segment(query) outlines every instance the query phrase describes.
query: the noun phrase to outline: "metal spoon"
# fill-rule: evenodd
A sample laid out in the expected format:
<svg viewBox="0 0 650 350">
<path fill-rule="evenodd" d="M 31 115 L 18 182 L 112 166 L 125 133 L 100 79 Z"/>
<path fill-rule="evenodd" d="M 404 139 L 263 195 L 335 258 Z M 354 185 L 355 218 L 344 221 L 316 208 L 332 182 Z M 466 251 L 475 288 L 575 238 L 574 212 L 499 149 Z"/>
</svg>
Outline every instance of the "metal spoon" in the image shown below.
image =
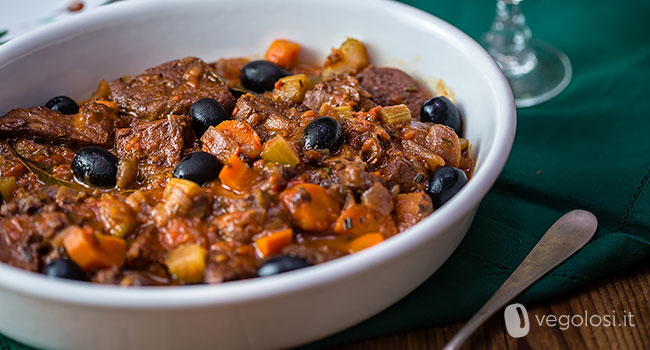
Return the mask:
<svg viewBox="0 0 650 350">
<path fill-rule="evenodd" d="M 560 217 L 547 231 L 522 262 L 494 294 L 462 328 L 442 350 L 457 350 L 483 323 L 510 301 L 525 290 L 540 278 L 576 252 L 581 248 L 591 239 L 595 232 L 598 224 L 597 218 L 590 212 L 583 210 L 573 210 Z"/>
</svg>

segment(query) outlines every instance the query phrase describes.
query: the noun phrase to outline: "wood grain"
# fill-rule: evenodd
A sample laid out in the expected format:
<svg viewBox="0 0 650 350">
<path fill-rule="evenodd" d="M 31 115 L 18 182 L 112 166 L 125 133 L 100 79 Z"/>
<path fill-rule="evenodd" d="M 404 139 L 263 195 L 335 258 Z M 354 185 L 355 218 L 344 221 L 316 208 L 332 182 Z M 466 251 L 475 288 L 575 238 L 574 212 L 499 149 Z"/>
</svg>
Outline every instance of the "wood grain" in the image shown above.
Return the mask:
<svg viewBox="0 0 650 350">
<path fill-rule="evenodd" d="M 633 268 L 585 286 L 573 292 L 531 305 L 527 305 L 531 328 L 527 336 L 517 339 L 511 337 L 507 334 L 503 320 L 503 313 L 498 313 L 476 332 L 463 349 L 511 350 L 600 349 L 650 349 L 650 261 L 644 261 Z M 334 348 L 338 350 L 360 349 L 379 350 L 399 349 L 418 350 L 434 350 L 441 349 L 463 325 L 464 321 L 454 323 L 344 344 Z M 585 311 L 590 315 L 616 315 L 616 322 L 623 322 L 622 313 L 629 312 L 634 316 L 630 319 L 634 325 L 605 327 L 585 326 L 577 327 L 571 326 L 564 330 L 558 327 L 539 326 L 536 318 L 552 314 L 557 315 L 584 315 Z"/>
</svg>

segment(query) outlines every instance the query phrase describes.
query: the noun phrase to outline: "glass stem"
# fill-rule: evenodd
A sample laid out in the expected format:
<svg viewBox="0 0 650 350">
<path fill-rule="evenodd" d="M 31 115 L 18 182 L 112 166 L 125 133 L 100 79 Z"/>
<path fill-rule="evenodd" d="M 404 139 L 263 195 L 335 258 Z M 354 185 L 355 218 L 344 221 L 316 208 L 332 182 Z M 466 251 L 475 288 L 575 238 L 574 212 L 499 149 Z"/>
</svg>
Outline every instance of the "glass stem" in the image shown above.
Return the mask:
<svg viewBox="0 0 650 350">
<path fill-rule="evenodd" d="M 532 33 L 526 23 L 525 17 L 521 11 L 519 6 L 520 0 L 498 0 L 497 3 L 496 15 L 490 30 L 485 36 L 485 40 L 488 51 L 493 57 L 507 76 L 519 76 L 525 74 L 534 69 L 537 64 L 537 59 L 534 51 L 529 45 Z"/>
</svg>

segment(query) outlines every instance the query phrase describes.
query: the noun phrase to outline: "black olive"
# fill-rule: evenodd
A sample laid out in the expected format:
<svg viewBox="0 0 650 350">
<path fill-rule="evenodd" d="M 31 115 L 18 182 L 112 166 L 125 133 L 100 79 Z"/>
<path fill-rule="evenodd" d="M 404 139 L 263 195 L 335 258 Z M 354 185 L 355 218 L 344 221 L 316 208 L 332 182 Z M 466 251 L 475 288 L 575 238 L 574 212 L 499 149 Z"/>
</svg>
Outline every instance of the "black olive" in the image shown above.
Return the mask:
<svg viewBox="0 0 650 350">
<path fill-rule="evenodd" d="M 189 115 L 192 119 L 192 127 L 198 139 L 199 139 L 210 126 L 216 126 L 220 123 L 230 118 L 229 115 L 221 104 L 217 101 L 211 98 L 202 98 L 192 104 L 189 110 Z"/>
<path fill-rule="evenodd" d="M 328 117 L 320 117 L 311 122 L 305 129 L 303 136 L 305 143 L 305 149 L 311 150 L 314 149 L 329 149 L 332 153 L 341 146 L 343 142 L 343 131 L 339 122 L 332 118 Z"/>
<path fill-rule="evenodd" d="M 64 114 L 75 114 L 79 112 L 79 108 L 76 102 L 70 98 L 66 96 L 57 96 L 48 101 L 45 106 L 51 110 L 58 111 Z"/>
<path fill-rule="evenodd" d="M 84 281 L 88 281 L 89 280 L 87 275 L 76 263 L 71 260 L 67 259 L 56 259 L 50 263 L 44 268 L 43 273 L 50 277 L 64 278 L 68 279 Z"/>
<path fill-rule="evenodd" d="M 246 93 L 245 90 L 241 89 L 230 89 L 230 91 L 234 98 L 237 99 Z"/>
<path fill-rule="evenodd" d="M 457 168 L 451 167 L 441 167 L 433 174 L 428 183 L 426 191 L 431 198 L 434 208 L 439 208 L 457 193 L 468 181 L 465 172 Z"/>
<path fill-rule="evenodd" d="M 249 90 L 260 93 L 267 91 L 273 90 L 275 82 L 281 78 L 290 75 L 289 72 L 277 65 L 271 62 L 263 60 L 258 60 L 256 61 L 252 61 L 248 63 L 242 68 L 240 77 L 242 86 Z"/>
<path fill-rule="evenodd" d="M 118 161 L 117 157 L 108 151 L 95 146 L 81 148 L 75 155 L 71 165 L 72 172 L 77 180 L 92 186 L 109 188 L 115 186 L 117 177 L 118 167 Z"/>
<path fill-rule="evenodd" d="M 263 262 L 261 266 L 257 269 L 257 277 L 264 277 L 299 269 L 306 267 L 311 265 L 303 258 L 295 256 L 282 255 L 278 255 L 270 258 Z"/>
<path fill-rule="evenodd" d="M 442 95 L 437 97 L 434 97 L 426 101 L 421 108 L 421 121 L 447 125 L 453 129 L 458 136 L 461 136 L 462 130 L 462 120 L 459 111 L 452 101 Z"/>
<path fill-rule="evenodd" d="M 200 185 L 204 184 L 206 182 L 216 179 L 221 168 L 221 166 L 216 157 L 209 153 L 201 151 L 197 151 L 192 153 L 181 160 L 174 170 L 173 177 L 177 178 L 190 180 Z"/>
</svg>

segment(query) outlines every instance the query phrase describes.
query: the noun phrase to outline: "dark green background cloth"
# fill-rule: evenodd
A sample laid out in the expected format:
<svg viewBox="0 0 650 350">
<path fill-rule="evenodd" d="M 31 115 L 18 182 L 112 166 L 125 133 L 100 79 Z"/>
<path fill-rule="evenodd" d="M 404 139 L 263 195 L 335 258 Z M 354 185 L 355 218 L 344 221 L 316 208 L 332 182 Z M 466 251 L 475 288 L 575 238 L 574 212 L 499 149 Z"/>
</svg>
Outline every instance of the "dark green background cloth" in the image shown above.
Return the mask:
<svg viewBox="0 0 650 350">
<path fill-rule="evenodd" d="M 625 268 L 650 255 L 650 197 L 648 188 L 650 175 L 650 34 L 650 1 L 531 0 L 521 3 L 534 37 L 551 43 L 566 52 L 572 62 L 574 75 L 569 87 L 555 99 L 537 106 L 518 110 L 517 136 L 509 159 L 498 181 L 483 201 L 472 227 L 456 252 L 430 279 L 408 296 L 382 313 L 352 328 L 312 345 L 318 347 L 448 322 L 468 317 L 493 293 L 528 253 L 548 227 L 562 214 L 577 207 L 595 212 L 600 222 L 596 237 L 582 250 L 533 286 L 518 299 L 526 303 L 563 293 L 587 282 Z M 489 29 L 495 10 L 495 2 L 487 0 L 411 0 L 405 2 L 429 12 L 453 24 L 476 39 Z M 0 350 L 22 350 L 27 348 L 0 336 Z"/>
</svg>

